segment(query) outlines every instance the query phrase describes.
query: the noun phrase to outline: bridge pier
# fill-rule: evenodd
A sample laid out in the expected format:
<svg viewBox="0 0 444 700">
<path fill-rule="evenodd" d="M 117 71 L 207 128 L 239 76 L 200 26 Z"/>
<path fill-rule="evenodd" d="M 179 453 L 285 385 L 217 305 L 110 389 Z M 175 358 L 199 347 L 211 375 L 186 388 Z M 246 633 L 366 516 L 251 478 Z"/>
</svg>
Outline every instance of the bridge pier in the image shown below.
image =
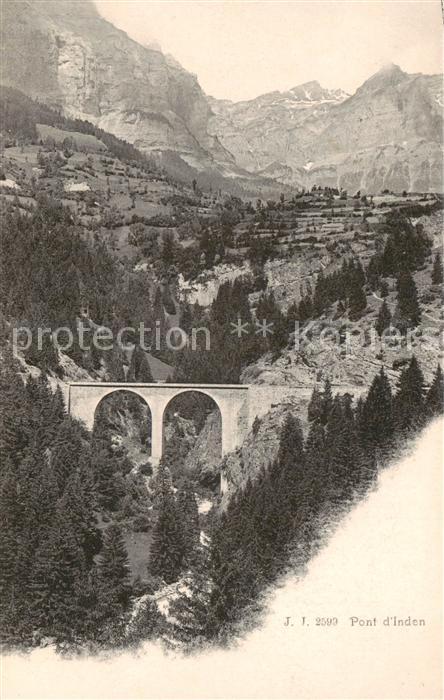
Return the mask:
<svg viewBox="0 0 444 700">
<path fill-rule="evenodd" d="M 159 399 L 151 397 L 150 400 L 149 405 L 151 413 L 151 428 L 152 432 L 151 439 L 151 462 L 157 466 L 162 458 L 164 442 L 163 433 L 163 424 L 164 414 L 168 401 L 169 400 Z"/>
<path fill-rule="evenodd" d="M 243 432 L 240 426 L 239 421 L 242 406 L 237 402 L 230 399 L 219 400 L 219 408 L 221 415 L 221 448 L 222 456 L 232 451 L 241 444 Z"/>
</svg>

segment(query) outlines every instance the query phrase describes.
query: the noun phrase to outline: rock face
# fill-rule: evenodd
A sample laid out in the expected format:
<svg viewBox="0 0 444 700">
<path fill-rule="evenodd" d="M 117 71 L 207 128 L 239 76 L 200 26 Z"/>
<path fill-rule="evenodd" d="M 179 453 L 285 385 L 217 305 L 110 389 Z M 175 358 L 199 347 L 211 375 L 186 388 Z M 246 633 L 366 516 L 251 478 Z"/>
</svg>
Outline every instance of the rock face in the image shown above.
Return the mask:
<svg viewBox="0 0 444 700">
<path fill-rule="evenodd" d="M 232 162 L 233 158 L 207 130 L 210 108 L 195 76 L 185 71 L 174 59 L 164 55 L 158 50 L 140 45 L 102 18 L 89 0 L 74 2 L 46 0 L 30 1 L 4 3 L 1 40 L 3 50 L 2 83 L 18 88 L 33 97 L 62 108 L 66 115 L 89 120 L 146 151 L 175 151 L 194 163 L 211 164 L 216 156 L 219 162 Z"/>
<path fill-rule="evenodd" d="M 233 103 L 226 101 L 210 100 L 214 116 L 210 123 L 210 130 L 235 157 L 239 166 L 289 184 L 308 187 L 318 184 L 340 187 L 353 191 L 377 192 L 386 188 L 396 191 L 440 191 L 442 187 L 442 76 L 407 75 L 397 66 L 389 65 L 367 80 L 352 97 L 339 90 L 325 90 L 316 82 L 306 84 L 284 93 L 273 92 L 247 102 Z"/>
<path fill-rule="evenodd" d="M 341 102 L 349 96 L 340 90 L 331 91 L 323 89 L 318 82 L 312 81 L 283 93 L 276 91 L 263 95 L 249 101 L 235 103 L 225 100 L 217 100 L 209 98 L 214 115 L 209 128 L 222 139 L 226 147 L 234 154 L 239 165 L 248 170 L 263 172 L 269 176 L 292 180 L 292 163 L 299 162 L 302 166 L 305 162 L 299 141 L 307 119 L 325 116 L 331 106 Z"/>
<path fill-rule="evenodd" d="M 221 424 L 221 419 L 217 410 L 209 414 L 201 431 L 198 435 L 194 444 L 186 456 L 184 464 L 184 468 L 187 473 L 197 475 L 199 479 L 200 483 L 210 486 L 218 485 L 220 471 L 219 467 L 221 459 L 221 443 L 222 439 Z"/>
<path fill-rule="evenodd" d="M 256 428 L 250 431 L 240 448 L 226 456 L 221 463 L 224 490 L 222 500 L 222 509 L 226 507 L 232 495 L 244 487 L 248 479 L 254 480 L 262 467 L 267 468 L 275 459 L 278 453 L 281 430 L 287 416 L 291 414 L 299 419 L 305 436 L 308 432 L 307 413 L 309 398 L 305 397 L 298 399 L 294 398 L 275 406 L 257 422 Z"/>
</svg>

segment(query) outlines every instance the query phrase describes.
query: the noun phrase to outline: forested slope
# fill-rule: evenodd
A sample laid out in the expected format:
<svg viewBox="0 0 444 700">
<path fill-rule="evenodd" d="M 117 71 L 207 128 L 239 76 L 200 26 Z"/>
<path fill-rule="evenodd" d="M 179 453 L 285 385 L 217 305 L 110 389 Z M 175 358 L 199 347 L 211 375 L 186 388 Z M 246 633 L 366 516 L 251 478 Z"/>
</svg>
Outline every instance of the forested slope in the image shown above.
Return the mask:
<svg viewBox="0 0 444 700">
<path fill-rule="evenodd" d="M 224 642 L 255 617 L 263 593 L 292 562 L 302 566 L 318 545 L 329 522 L 372 489 L 378 470 L 442 408 L 443 376 L 438 366 L 442 267 L 437 230 L 443 202 L 437 197 L 384 194 L 379 202 L 322 187 L 267 202 L 243 200 L 220 192 L 202 192 L 196 182 L 177 183 L 130 146 L 83 122 L 71 121 L 10 90 L 3 111 L 0 232 L 1 270 L 0 550 L 4 561 L 1 582 L 3 636 L 7 649 L 52 643 L 67 651 L 127 646 L 152 636 L 183 647 Z M 167 411 L 165 456 L 157 470 L 150 464 L 149 411 L 130 398 L 116 398 L 98 411 L 92 434 L 67 415 L 63 389 L 76 370 L 93 381 L 150 382 L 153 378 L 148 355 L 163 363 L 164 379 L 187 383 L 259 382 L 314 387 L 311 401 L 277 406 L 261 421 L 256 421 L 243 447 L 220 460 L 220 423 L 212 405 L 190 396 Z M 192 303 L 183 288 L 215 277 L 221 264 L 235 272 L 232 279 L 216 285 L 209 304 Z M 171 348 L 167 333 L 177 324 L 189 338 L 193 328 L 203 328 L 194 347 Z M 90 337 L 105 326 L 115 340 L 107 350 L 99 343 L 81 347 L 80 328 Z M 34 341 L 26 348 L 14 345 L 14 329 L 28 327 Z M 145 346 L 134 331 L 142 323 L 160 332 Z M 337 345 L 321 344 L 316 332 L 325 328 L 337 334 Z M 157 599 L 171 594 L 173 615 L 162 611 Z M 296 346 L 296 329 L 308 332 L 308 347 Z M 219 476 L 223 472 L 229 487 L 223 501 L 219 497 Z M 353 345 L 350 333 L 359 328 L 361 344 Z M 372 343 L 386 337 L 386 347 L 375 351 Z M 36 340 L 38 328 L 45 331 L 40 348 Z M 198 509 L 204 500 L 214 508 Z"/>
</svg>

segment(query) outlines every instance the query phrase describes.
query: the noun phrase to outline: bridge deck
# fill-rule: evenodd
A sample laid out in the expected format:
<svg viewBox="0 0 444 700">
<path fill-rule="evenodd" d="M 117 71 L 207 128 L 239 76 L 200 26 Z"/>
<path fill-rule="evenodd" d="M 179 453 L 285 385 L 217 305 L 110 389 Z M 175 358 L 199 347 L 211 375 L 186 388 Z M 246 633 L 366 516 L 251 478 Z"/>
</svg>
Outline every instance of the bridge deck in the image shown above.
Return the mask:
<svg viewBox="0 0 444 700">
<path fill-rule="evenodd" d="M 156 382 L 150 383 L 132 382 L 105 382 L 83 381 L 77 382 L 69 382 L 69 386 L 90 387 L 88 386 L 101 387 L 116 387 L 127 388 L 131 387 L 144 388 L 150 388 L 167 387 L 173 389 L 181 389 L 185 388 L 190 389 L 228 389 L 232 390 L 241 389 L 249 389 L 251 385 L 239 384 L 201 384 L 184 383 Z"/>
</svg>

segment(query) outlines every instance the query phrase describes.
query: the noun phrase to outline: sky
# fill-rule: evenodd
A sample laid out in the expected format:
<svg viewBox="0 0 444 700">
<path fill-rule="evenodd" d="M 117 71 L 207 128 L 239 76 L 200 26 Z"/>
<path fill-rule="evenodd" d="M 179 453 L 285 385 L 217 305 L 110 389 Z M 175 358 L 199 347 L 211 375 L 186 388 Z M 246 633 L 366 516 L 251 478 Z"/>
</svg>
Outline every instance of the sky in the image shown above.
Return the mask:
<svg viewBox="0 0 444 700">
<path fill-rule="evenodd" d="M 163 0 L 94 0 L 101 15 L 141 43 L 157 42 L 165 53 L 170 53 L 189 71 L 197 75 L 201 86 L 206 93 L 215 97 L 236 100 L 250 99 L 269 91 L 285 90 L 311 80 L 318 80 L 325 88 L 341 88 L 351 94 L 369 77 L 387 63 L 395 63 L 408 73 L 440 73 L 443 66 L 442 41 L 442 17 L 440 0 Z"/>
</svg>

